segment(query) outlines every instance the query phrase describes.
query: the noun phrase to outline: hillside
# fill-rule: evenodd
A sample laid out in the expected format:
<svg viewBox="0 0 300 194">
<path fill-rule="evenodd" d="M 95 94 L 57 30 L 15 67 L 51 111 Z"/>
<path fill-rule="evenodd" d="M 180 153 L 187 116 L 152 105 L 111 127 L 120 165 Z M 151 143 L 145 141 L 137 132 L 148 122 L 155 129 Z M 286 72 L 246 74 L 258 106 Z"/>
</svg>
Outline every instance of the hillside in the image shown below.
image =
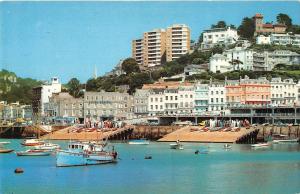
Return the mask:
<svg viewBox="0 0 300 194">
<path fill-rule="evenodd" d="M 30 78 L 24 78 L 18 77 L 15 73 L 7 71 L 8 70 L 1 70 L 0 73 L 0 101 L 6 101 L 9 103 L 19 101 L 20 103 L 24 103 L 29 104 L 31 103 L 32 89 L 32 88 L 37 86 L 41 84 L 42 83 L 38 81 Z"/>
</svg>

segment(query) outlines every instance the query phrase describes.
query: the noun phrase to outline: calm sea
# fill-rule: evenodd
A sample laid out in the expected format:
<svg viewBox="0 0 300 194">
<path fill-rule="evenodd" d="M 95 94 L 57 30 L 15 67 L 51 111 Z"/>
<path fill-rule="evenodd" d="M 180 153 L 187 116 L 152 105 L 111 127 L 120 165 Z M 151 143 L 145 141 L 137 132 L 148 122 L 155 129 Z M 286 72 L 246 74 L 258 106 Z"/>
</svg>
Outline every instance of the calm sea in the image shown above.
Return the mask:
<svg viewBox="0 0 300 194">
<path fill-rule="evenodd" d="M 207 144 L 185 143 L 184 150 L 171 150 L 168 143 L 161 143 L 151 142 L 150 145 L 129 145 L 125 143 L 112 143 L 119 153 L 121 158 L 117 164 L 110 164 L 94 166 L 71 167 L 59 168 L 55 166 L 55 156 L 37 157 L 18 157 L 13 153 L 0 155 L 0 193 L 41 194 L 45 193 L 66 194 L 78 194 L 95 193 L 112 194 L 119 193 L 142 194 L 162 194 L 207 193 L 217 194 L 222 193 L 240 193 L 245 194 L 249 193 L 262 194 L 278 193 L 289 194 L 300 193 L 300 144 L 280 145 L 274 145 L 266 149 L 251 149 L 249 145 L 233 145 L 233 149 L 225 151 L 222 144 Z M 21 140 L 8 140 L 12 143 L 7 146 L 16 150 L 25 150 L 20 144 Z M 195 150 L 209 146 L 209 154 L 194 155 Z M 26 171 L 22 174 L 15 174 L 13 169 L 20 167 Z M 152 160 L 144 160 L 145 155 L 152 155 Z M 65 148 L 67 142 L 56 141 Z M 1 141 L 9 141 L 2 139 Z"/>
</svg>

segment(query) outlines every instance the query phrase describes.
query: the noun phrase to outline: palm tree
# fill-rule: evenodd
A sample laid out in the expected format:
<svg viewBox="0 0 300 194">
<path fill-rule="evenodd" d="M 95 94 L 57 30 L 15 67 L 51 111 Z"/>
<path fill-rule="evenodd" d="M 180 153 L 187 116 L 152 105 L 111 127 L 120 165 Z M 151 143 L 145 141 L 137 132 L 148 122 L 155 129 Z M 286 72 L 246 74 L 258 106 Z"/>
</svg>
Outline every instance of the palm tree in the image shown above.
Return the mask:
<svg viewBox="0 0 300 194">
<path fill-rule="evenodd" d="M 243 64 L 243 62 L 237 59 L 232 59 L 229 63 L 233 65 L 233 70 L 234 70 L 237 68 L 235 68 L 237 64 L 238 66 L 238 68 L 237 69 L 240 70 L 240 66 L 238 65 Z"/>
</svg>

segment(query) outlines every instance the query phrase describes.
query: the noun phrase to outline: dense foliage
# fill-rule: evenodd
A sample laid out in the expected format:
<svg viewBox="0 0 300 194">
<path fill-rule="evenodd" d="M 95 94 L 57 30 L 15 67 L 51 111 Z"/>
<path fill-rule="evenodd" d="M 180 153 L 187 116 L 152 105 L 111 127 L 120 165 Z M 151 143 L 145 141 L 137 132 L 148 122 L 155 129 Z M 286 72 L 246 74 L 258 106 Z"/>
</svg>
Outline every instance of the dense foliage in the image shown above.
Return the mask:
<svg viewBox="0 0 300 194">
<path fill-rule="evenodd" d="M 8 70 L 1 70 L 0 73 L 0 101 L 6 101 L 10 103 L 18 101 L 21 103 L 26 104 L 31 104 L 32 94 L 32 88 L 40 85 L 42 83 L 38 81 L 33 79 L 27 78 L 23 78 L 17 77 L 15 73 L 7 71 Z"/>
</svg>

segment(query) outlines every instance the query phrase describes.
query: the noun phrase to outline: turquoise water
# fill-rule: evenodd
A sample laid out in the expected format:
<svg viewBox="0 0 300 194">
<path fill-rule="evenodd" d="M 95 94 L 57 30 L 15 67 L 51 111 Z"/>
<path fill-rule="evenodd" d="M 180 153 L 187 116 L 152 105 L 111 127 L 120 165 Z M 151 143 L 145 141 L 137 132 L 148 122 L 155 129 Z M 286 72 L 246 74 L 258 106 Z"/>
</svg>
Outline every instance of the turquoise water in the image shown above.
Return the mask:
<svg viewBox="0 0 300 194">
<path fill-rule="evenodd" d="M 148 145 L 130 145 L 123 143 L 113 143 L 120 155 L 120 161 L 116 164 L 109 164 L 105 165 L 59 168 L 55 166 L 55 156 L 37 157 L 18 157 L 13 153 L 0 155 L 0 193 L 20 193 L 25 194 L 62 193 L 69 194 L 102 193 L 159 194 L 206 193 L 285 193 L 300 193 L 300 144 L 280 145 L 274 145 L 269 148 L 253 150 L 249 145 L 233 145 L 233 149 L 225 151 L 222 144 L 206 144 L 184 143 L 185 150 L 171 150 L 168 143 L 158 143 L 152 142 Z M 20 144 L 21 140 L 8 140 L 12 142 L 8 147 L 18 150 L 24 149 Z M 205 146 L 209 146 L 209 154 L 195 155 L 195 150 Z M 26 171 L 22 174 L 14 174 L 14 168 L 21 167 Z M 144 160 L 145 155 L 151 155 L 153 160 Z M 67 142 L 56 141 L 65 147 Z"/>
</svg>

